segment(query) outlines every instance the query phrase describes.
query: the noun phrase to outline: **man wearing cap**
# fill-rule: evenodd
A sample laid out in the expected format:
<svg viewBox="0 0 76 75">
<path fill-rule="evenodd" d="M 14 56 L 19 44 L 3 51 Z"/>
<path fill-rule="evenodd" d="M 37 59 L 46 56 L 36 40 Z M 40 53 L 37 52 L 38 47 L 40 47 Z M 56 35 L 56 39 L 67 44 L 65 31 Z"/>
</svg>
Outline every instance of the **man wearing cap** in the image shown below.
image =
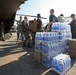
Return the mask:
<svg viewBox="0 0 76 75">
<path fill-rule="evenodd" d="M 42 24 L 41 15 L 39 14 L 37 14 L 37 32 L 41 32 L 42 30 Z"/>
</svg>

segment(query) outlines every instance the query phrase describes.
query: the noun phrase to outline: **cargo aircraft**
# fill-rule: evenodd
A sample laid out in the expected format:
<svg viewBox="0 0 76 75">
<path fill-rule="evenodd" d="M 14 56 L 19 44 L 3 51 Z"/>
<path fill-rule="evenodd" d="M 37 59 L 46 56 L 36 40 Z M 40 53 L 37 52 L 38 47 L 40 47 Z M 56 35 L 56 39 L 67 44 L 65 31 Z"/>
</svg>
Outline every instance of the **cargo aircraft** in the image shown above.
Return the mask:
<svg viewBox="0 0 76 75">
<path fill-rule="evenodd" d="M 29 0 L 0 0 L 0 22 L 3 21 L 5 25 L 4 34 L 5 32 L 5 34 L 9 32 L 11 28 L 14 24 L 15 18 L 16 15 L 20 16 L 20 15 L 23 16 L 36 17 L 36 16 L 29 15 L 17 14 L 16 14 L 17 10 L 19 10 L 20 5 L 25 3 L 27 3 L 25 2 Z M 47 18 L 41 17 L 44 19 L 45 19 Z"/>
</svg>

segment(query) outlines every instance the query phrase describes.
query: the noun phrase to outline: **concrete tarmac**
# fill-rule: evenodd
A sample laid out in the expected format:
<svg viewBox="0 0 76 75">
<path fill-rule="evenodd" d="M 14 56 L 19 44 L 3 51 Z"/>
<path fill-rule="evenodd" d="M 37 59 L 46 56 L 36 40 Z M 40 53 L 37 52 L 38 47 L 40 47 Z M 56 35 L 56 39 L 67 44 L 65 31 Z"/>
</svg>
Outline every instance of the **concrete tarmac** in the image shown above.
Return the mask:
<svg viewBox="0 0 76 75">
<path fill-rule="evenodd" d="M 22 44 L 20 43 L 16 44 L 16 35 L 17 34 L 13 33 L 11 38 L 5 41 L 6 42 L 1 42 L 0 40 L 0 75 L 60 75 L 58 73 L 54 72 L 51 68 L 47 68 L 41 64 L 36 62 L 34 58 L 34 48 L 22 48 Z M 67 75 L 76 75 L 76 59 L 72 59 L 72 64 L 70 65 L 72 65 L 70 69 L 64 74 Z"/>
</svg>

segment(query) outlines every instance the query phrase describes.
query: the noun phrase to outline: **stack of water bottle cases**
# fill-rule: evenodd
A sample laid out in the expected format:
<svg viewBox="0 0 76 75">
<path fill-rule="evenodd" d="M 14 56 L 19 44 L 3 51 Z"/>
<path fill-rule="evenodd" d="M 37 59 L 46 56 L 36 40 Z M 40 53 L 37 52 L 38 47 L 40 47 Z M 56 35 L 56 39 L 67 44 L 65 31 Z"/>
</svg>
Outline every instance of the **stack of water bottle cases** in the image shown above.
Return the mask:
<svg viewBox="0 0 76 75">
<path fill-rule="evenodd" d="M 66 55 L 68 54 L 69 40 L 72 38 L 70 25 L 68 25 L 64 23 L 56 22 L 58 23 L 53 23 L 51 30 L 52 28 L 52 32 L 37 32 L 35 38 L 35 51 L 41 52 L 42 56 L 42 61 L 41 62 L 44 66 L 48 67 L 52 67 L 54 70 L 58 72 L 62 75 L 71 67 L 71 60 L 69 56 L 70 55 Z"/>
</svg>

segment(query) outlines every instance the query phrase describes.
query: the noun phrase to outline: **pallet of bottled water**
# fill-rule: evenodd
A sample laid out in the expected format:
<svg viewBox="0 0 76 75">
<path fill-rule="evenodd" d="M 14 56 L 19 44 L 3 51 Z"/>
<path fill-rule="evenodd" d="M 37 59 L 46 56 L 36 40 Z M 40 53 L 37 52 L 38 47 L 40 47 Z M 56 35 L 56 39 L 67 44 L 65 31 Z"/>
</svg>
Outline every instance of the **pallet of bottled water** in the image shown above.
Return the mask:
<svg viewBox="0 0 76 75">
<path fill-rule="evenodd" d="M 42 52 L 42 46 L 46 46 L 48 44 L 52 44 L 59 41 L 58 40 L 59 37 L 57 32 L 37 32 L 35 36 L 35 50 L 39 52 Z"/>
<path fill-rule="evenodd" d="M 35 38 L 35 50 L 39 52 L 44 52 L 49 50 L 53 50 L 56 49 L 55 51 L 57 52 L 57 48 L 58 50 L 64 47 L 64 46 L 68 46 L 67 45 L 66 43 L 68 43 L 69 46 L 69 39 L 71 39 L 71 33 L 66 34 L 58 32 L 37 32 Z M 67 42 L 65 42 L 65 41 L 66 41 Z"/>
<path fill-rule="evenodd" d="M 68 52 L 68 47 L 69 47 L 67 42 L 65 41 L 61 41 L 63 42 L 59 42 L 52 44 L 46 44 L 42 45 L 42 52 L 41 50 L 43 56 L 44 55 L 46 57 L 50 56 L 51 58 L 61 53 L 65 53 L 64 54 Z"/>
<path fill-rule="evenodd" d="M 58 32 L 59 40 L 60 41 L 68 40 L 72 39 L 72 33 L 70 32 Z"/>
<path fill-rule="evenodd" d="M 59 41 L 65 40 L 68 39 L 68 40 L 72 38 L 71 28 L 70 25 L 69 25 L 65 23 L 55 22 L 57 23 L 53 23 L 52 28 L 53 33 L 54 32 L 58 32 L 59 37 Z"/>
<path fill-rule="evenodd" d="M 55 22 L 57 23 L 53 23 L 52 27 L 52 31 L 63 32 L 68 32 L 66 31 L 71 32 L 71 29 L 70 25 L 66 24 L 67 23 Z"/>
<path fill-rule="evenodd" d="M 58 55 L 54 57 L 53 56 L 52 62 L 52 66 L 53 70 L 57 72 L 61 75 L 63 75 L 70 69 L 71 65 L 71 59 L 69 55 L 64 54 L 60 54 Z"/>
</svg>

